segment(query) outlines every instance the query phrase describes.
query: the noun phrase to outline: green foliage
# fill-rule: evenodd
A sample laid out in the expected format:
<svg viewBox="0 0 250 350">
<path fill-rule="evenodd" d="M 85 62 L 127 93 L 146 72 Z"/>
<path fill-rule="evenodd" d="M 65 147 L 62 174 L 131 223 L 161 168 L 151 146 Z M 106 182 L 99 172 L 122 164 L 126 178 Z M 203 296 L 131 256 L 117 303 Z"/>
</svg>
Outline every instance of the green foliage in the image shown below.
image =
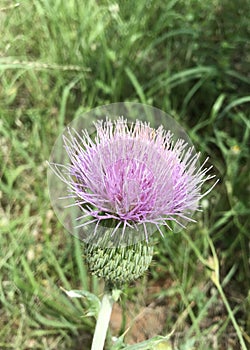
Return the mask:
<svg viewBox="0 0 250 350">
<path fill-rule="evenodd" d="M 167 333 L 174 331 L 171 340 L 175 349 L 237 349 L 239 337 L 235 329 L 242 331 L 246 344 L 249 340 L 249 282 L 250 278 L 249 257 L 249 135 L 250 131 L 249 116 L 249 25 L 250 3 L 246 0 L 233 1 L 223 0 L 204 1 L 198 0 L 154 0 L 125 1 L 35 0 L 15 2 L 3 0 L 0 5 L 0 177 L 0 234 L 0 349 L 89 349 L 95 318 L 82 317 L 91 305 L 79 298 L 69 299 L 59 287 L 69 290 L 77 289 L 99 295 L 101 288 L 100 283 L 91 276 L 83 260 L 81 243 L 64 230 L 51 210 L 46 181 L 46 162 L 56 138 L 68 122 L 95 106 L 120 101 L 136 101 L 153 105 L 171 114 L 187 131 L 198 150 L 208 156 L 220 181 L 212 193 L 201 202 L 204 211 L 194 216 L 198 223 L 189 225 L 184 233 L 174 234 L 166 232 L 166 238 L 160 241 L 149 275 L 140 290 L 143 294 L 151 280 L 161 286 L 162 280 L 171 280 L 169 289 L 162 287 L 155 297 L 166 298 L 169 302 L 165 328 Z M 220 268 L 216 288 L 214 273 L 215 256 L 211 249 L 214 245 Z M 139 293 L 135 288 L 127 288 L 126 293 L 134 301 Z M 219 291 L 221 286 L 225 290 L 224 299 Z M 232 327 L 234 318 L 237 327 Z"/>
<path fill-rule="evenodd" d="M 84 298 L 87 302 L 86 308 L 87 310 L 86 316 L 93 316 L 96 318 L 97 318 L 100 308 L 101 303 L 98 297 L 92 293 L 88 292 L 90 291 L 82 290 L 71 290 L 69 291 L 63 290 L 67 295 L 68 297 L 73 298 Z"/>
<path fill-rule="evenodd" d="M 170 342 L 166 339 L 168 339 L 168 336 L 164 337 L 160 336 L 156 336 L 148 340 L 141 342 L 138 344 L 127 346 L 122 342 L 122 337 L 118 339 L 114 345 L 111 350 L 122 350 L 120 349 L 127 350 L 171 350 L 172 348 Z"/>
</svg>

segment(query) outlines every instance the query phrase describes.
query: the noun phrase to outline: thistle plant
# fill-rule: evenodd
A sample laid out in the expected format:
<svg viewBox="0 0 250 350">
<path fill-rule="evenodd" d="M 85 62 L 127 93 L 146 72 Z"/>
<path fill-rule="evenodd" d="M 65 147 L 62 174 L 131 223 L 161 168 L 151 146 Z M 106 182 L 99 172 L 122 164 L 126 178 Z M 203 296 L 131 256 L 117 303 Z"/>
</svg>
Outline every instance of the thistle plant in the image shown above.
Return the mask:
<svg viewBox="0 0 250 350">
<path fill-rule="evenodd" d="M 151 235 L 157 231 L 164 237 L 164 227 L 171 230 L 170 223 L 183 227 L 190 221 L 195 210 L 199 210 L 199 201 L 206 193 L 202 194 L 201 189 L 204 182 L 214 177 L 208 173 L 210 169 L 205 167 L 206 161 L 199 166 L 199 159 L 200 155 L 181 138 L 175 141 L 173 133 L 160 126 L 154 130 L 149 123 L 138 119 L 130 124 L 126 118 L 121 116 L 114 120 L 106 118 L 94 122 L 95 134 L 90 134 L 86 129 L 80 131 L 69 127 L 63 135 L 63 147 L 69 159 L 66 164 L 51 162 L 50 166 L 55 174 L 67 190 L 67 195 L 62 199 L 70 202 L 67 206 L 77 213 L 71 223 L 73 229 L 81 239 L 85 241 L 84 255 L 89 268 L 90 272 L 106 280 L 106 288 L 97 322 L 92 346 L 92 350 L 99 350 L 103 349 L 113 302 L 118 299 L 123 284 L 139 278 L 148 268 L 153 256 L 153 245 L 151 241 Z"/>
</svg>

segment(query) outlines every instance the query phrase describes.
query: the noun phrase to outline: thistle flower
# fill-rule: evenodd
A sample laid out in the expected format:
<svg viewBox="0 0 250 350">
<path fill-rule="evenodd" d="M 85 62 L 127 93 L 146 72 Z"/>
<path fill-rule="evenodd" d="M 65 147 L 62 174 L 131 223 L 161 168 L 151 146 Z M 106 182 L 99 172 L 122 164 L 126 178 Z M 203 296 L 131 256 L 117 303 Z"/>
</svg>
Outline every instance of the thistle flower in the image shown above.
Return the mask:
<svg viewBox="0 0 250 350">
<path fill-rule="evenodd" d="M 152 128 L 149 123 L 137 120 L 130 124 L 121 116 L 115 122 L 107 118 L 94 123 L 96 132 L 94 137 L 84 130 L 80 133 L 73 128 L 69 128 L 63 135 L 63 144 L 69 159 L 67 163 L 51 162 L 51 168 L 60 180 L 63 186 L 58 193 L 64 193 L 66 188 L 68 193 L 66 197 L 56 198 L 71 202 L 66 206 L 73 209 L 73 213 L 63 215 L 64 220 L 74 225 L 72 231 L 85 241 L 84 253 L 91 273 L 99 277 L 103 277 L 106 283 L 106 288 L 97 322 L 92 345 L 92 350 L 103 349 L 106 333 L 114 299 L 114 293 L 119 296 L 119 291 L 125 282 L 129 282 L 140 277 L 148 268 L 151 262 L 153 254 L 153 246 L 148 237 L 157 230 L 163 235 L 161 228 L 165 226 L 170 229 L 169 224 L 170 220 L 184 227 L 184 222 L 193 221 L 192 213 L 199 208 L 199 201 L 206 193 L 201 194 L 201 188 L 204 182 L 215 176 L 207 174 L 210 168 L 205 168 L 205 162 L 199 167 L 199 154 L 182 139 L 175 141 L 172 133 L 161 126 L 156 129 Z M 53 180 L 50 185 L 51 200 L 55 202 L 54 196 L 59 188 Z M 64 160 L 59 141 L 59 147 L 55 147 L 53 153 L 54 159 L 59 160 L 61 155 Z M 150 115 L 154 114 L 154 109 L 147 109 Z M 141 110 L 141 106 L 135 105 L 135 111 Z M 114 112 L 115 108 L 111 106 L 108 111 Z M 128 107 L 125 103 L 122 107 Z"/>
<path fill-rule="evenodd" d="M 201 194 L 201 188 L 204 182 L 215 176 L 207 174 L 210 168 L 205 168 L 206 160 L 200 167 L 198 161 L 200 155 L 182 139 L 173 142 L 173 134 L 169 131 L 164 130 L 162 126 L 156 129 L 151 128 L 149 123 L 139 121 L 129 124 L 125 118 L 121 117 L 113 122 L 108 119 L 94 123 L 96 130 L 94 139 L 88 134 L 87 130 L 83 130 L 81 134 L 75 130 L 69 128 L 63 138 L 64 146 L 70 161 L 67 165 L 51 164 L 56 175 L 66 184 L 68 191 L 68 197 L 75 202 L 70 205 L 81 210 L 81 215 L 76 218 L 77 222 L 75 227 L 79 229 L 94 228 L 88 231 L 88 240 L 100 245 L 105 235 L 105 244 L 112 242 L 109 246 L 128 245 L 145 238 L 148 243 L 150 234 L 157 230 L 163 235 L 161 226 L 169 226 L 169 221 L 173 221 L 181 226 L 186 222 L 193 221 L 191 216 L 194 211 L 199 209 L 198 202 L 206 193 Z"/>
</svg>

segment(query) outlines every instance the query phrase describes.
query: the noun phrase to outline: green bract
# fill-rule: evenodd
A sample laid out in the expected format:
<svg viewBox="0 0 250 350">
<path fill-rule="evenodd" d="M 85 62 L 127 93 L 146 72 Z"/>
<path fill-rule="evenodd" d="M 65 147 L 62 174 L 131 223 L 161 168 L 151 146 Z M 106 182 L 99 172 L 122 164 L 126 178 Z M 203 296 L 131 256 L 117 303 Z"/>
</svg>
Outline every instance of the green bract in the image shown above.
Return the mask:
<svg viewBox="0 0 250 350">
<path fill-rule="evenodd" d="M 103 248 L 99 246 L 91 245 L 85 245 L 85 256 L 91 273 L 97 276 L 105 279 L 108 283 L 116 284 L 121 284 L 132 281 L 140 277 L 148 268 L 151 262 L 153 254 L 153 247 L 144 242 L 142 242 L 131 246 L 112 248 Z"/>
</svg>

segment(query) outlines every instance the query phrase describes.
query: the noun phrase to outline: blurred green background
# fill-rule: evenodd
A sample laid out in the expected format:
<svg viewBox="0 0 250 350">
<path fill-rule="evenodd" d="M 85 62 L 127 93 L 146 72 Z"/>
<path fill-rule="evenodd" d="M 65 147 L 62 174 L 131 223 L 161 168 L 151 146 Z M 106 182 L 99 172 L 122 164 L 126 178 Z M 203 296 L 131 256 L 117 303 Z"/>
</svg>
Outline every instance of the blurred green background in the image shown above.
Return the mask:
<svg viewBox="0 0 250 350">
<path fill-rule="evenodd" d="M 16 1 L 1 0 L 0 5 L 0 172 L 1 176 L 0 191 L 0 349 L 89 349 L 95 322 L 94 318 L 82 317 L 91 306 L 88 300 L 69 300 L 60 288 L 89 290 L 100 296 L 103 284 L 91 277 L 83 261 L 81 243 L 68 234 L 58 221 L 51 208 L 46 181 L 47 160 L 57 136 L 72 119 L 97 106 L 114 102 L 135 101 L 157 107 L 172 115 L 186 130 L 195 146 L 214 167 L 213 171 L 220 180 L 215 189 L 201 202 L 205 212 L 196 214 L 197 224 L 188 225 L 186 232 L 166 236 L 157 246 L 154 261 L 147 276 L 125 291 L 122 301 L 124 315 L 128 299 L 135 306 L 140 302 L 146 307 L 150 300 L 158 301 L 168 310 L 162 323 L 162 335 L 175 330 L 170 338 L 172 349 L 240 349 L 249 347 L 250 337 L 249 197 L 250 193 L 249 144 L 250 122 L 249 114 L 250 4 L 249 0 L 154 0 L 123 1 L 37 0 Z M 220 269 L 220 285 L 213 282 L 213 267 L 218 257 Z M 223 298 L 220 290 L 222 286 L 225 293 Z M 205 186 L 204 191 L 210 187 L 211 183 Z"/>
</svg>

